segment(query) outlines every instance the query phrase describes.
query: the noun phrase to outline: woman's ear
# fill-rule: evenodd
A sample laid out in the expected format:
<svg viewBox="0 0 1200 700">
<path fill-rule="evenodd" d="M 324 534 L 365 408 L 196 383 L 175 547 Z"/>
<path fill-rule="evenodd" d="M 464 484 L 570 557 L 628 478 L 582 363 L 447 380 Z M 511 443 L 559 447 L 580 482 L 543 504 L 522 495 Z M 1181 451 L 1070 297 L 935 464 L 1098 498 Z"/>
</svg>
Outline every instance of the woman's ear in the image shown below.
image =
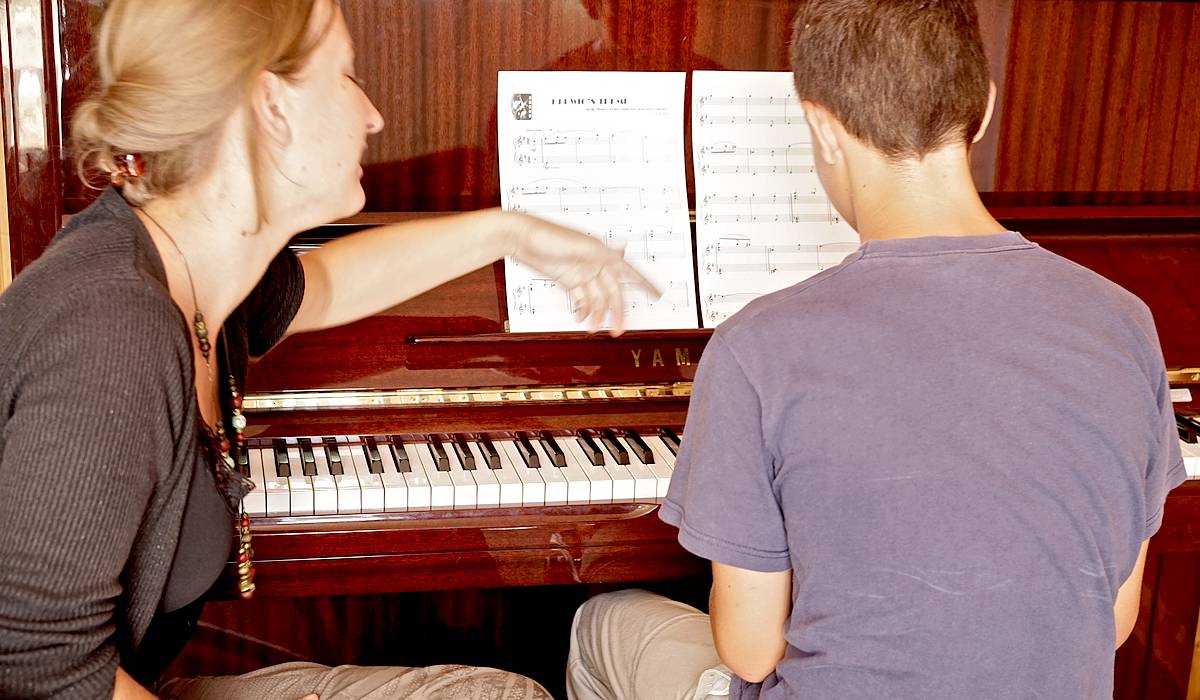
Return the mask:
<svg viewBox="0 0 1200 700">
<path fill-rule="evenodd" d="M 262 71 L 255 82 L 251 96 L 251 109 L 261 132 L 278 145 L 285 146 L 290 144 L 292 136 L 286 108 L 287 90 L 283 80 L 276 74 L 269 71 Z"/>
</svg>

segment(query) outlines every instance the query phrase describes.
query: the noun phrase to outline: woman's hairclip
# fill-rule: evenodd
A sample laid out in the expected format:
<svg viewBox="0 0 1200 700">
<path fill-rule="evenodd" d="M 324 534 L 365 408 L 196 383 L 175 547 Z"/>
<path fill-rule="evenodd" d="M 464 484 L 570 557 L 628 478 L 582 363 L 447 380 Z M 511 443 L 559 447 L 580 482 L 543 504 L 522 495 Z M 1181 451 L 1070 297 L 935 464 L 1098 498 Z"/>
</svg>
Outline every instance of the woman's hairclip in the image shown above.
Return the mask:
<svg viewBox="0 0 1200 700">
<path fill-rule="evenodd" d="M 111 173 L 110 179 L 113 186 L 122 186 L 126 181 L 135 180 L 143 175 L 145 171 L 144 160 L 140 154 L 125 154 L 119 155 L 115 158 L 116 171 Z"/>
</svg>

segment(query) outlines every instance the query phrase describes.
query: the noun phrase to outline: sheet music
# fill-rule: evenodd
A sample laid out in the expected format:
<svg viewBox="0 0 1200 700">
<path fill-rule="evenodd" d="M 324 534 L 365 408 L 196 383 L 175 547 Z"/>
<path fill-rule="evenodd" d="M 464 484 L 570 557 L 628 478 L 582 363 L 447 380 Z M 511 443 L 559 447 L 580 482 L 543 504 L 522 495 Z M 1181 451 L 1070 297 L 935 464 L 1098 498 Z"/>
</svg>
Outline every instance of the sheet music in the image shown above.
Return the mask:
<svg viewBox="0 0 1200 700">
<path fill-rule="evenodd" d="M 816 175 L 811 136 L 794 90 L 791 72 L 694 71 L 693 75 L 692 121 L 696 198 L 698 274 L 703 325 L 712 328 L 756 297 L 790 286 L 836 264 L 860 245 L 857 235 L 834 211 Z"/>
<path fill-rule="evenodd" d="M 499 72 L 498 141 L 503 208 L 525 212 L 582 230 L 612 246 L 624 246 L 626 259 L 658 286 L 664 295 L 659 299 L 630 284 L 625 286 L 625 328 L 696 328 L 697 320 L 682 135 L 684 74 L 652 72 L 510 72 Z M 582 330 L 566 292 L 528 267 L 508 259 L 505 267 L 510 331 Z"/>
</svg>

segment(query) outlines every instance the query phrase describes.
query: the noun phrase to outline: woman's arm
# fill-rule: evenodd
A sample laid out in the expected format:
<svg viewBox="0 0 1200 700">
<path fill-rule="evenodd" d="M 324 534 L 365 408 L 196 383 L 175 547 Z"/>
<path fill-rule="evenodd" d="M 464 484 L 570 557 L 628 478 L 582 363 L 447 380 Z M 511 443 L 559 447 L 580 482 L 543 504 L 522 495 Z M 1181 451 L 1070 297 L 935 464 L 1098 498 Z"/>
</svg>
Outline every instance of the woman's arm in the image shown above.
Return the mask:
<svg viewBox="0 0 1200 700">
<path fill-rule="evenodd" d="M 562 284 L 579 306 L 579 317 L 595 327 L 609 322 L 616 333 L 621 331 L 622 282 L 632 282 L 654 292 L 653 286 L 623 259 L 622 253 L 575 231 L 529 216 L 492 209 L 372 228 L 331 242 L 301 257 L 305 278 L 305 297 L 288 330 L 289 334 L 343 325 L 393 306 L 509 254 Z"/>
<path fill-rule="evenodd" d="M 113 700 L 154 700 L 156 696 L 151 693 L 144 688 L 125 672 L 122 668 L 118 667 L 116 672 L 113 696 Z"/>
<path fill-rule="evenodd" d="M 16 328 L 4 339 L 22 349 L 11 378 L 12 393 L 0 397 L 12 409 L 3 427 L 5 438 L 0 461 L 0 697 L 100 697 L 110 693 L 119 661 L 117 647 L 127 564 L 140 531 L 150 526 L 146 517 L 151 499 L 185 477 L 173 470 L 172 435 L 179 434 L 185 413 L 179 373 L 192 362 L 186 345 L 178 337 L 178 312 L 168 298 L 159 298 L 137 283 L 82 284 L 77 292 L 44 300 L 47 309 L 26 328 Z M 170 550 L 157 561 L 170 564 Z"/>
</svg>

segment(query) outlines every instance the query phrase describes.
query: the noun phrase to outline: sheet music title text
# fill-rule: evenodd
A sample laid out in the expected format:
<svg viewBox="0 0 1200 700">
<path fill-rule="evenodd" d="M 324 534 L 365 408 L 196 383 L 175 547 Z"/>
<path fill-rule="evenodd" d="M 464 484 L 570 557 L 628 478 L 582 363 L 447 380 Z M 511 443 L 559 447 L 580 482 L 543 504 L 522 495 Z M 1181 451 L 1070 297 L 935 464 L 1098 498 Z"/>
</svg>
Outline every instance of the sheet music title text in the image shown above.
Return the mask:
<svg viewBox="0 0 1200 700">
<path fill-rule="evenodd" d="M 628 98 L 551 98 L 551 104 L 556 105 L 628 105 Z"/>
</svg>

